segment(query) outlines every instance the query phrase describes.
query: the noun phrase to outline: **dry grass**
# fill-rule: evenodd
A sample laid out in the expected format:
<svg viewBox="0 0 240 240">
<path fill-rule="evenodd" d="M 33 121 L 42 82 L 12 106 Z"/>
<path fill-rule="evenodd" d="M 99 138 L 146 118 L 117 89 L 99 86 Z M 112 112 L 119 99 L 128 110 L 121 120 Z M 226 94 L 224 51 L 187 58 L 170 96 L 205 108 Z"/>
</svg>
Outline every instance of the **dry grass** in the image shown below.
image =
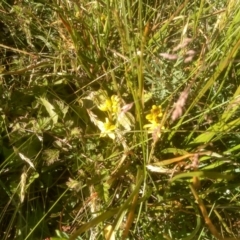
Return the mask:
<svg viewBox="0 0 240 240">
<path fill-rule="evenodd" d="M 18 1 L 11 5 L 4 1 L 0 5 L 0 78 L 1 84 L 0 115 L 1 139 L 0 184 L 2 193 L 0 199 L 0 239 L 59 239 L 215 239 L 236 239 L 240 238 L 239 223 L 239 152 L 239 136 L 240 117 L 239 104 L 240 88 L 239 84 L 240 6 L 238 1 L 172 1 L 168 3 L 160 1 L 101 1 L 42 1 L 38 2 Z"/>
</svg>

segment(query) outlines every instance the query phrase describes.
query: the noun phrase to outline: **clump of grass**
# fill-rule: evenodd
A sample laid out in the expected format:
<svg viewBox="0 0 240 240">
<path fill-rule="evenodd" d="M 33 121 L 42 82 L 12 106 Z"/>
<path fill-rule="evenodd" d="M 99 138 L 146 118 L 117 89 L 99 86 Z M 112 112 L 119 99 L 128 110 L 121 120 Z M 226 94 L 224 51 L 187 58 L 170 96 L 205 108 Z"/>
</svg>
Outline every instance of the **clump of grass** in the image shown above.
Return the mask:
<svg viewBox="0 0 240 240">
<path fill-rule="evenodd" d="M 168 239 L 235 239 L 239 238 L 239 188 L 237 184 L 239 168 L 239 102 L 240 94 L 238 65 L 240 38 L 239 33 L 240 10 L 236 1 L 208 2 L 191 1 L 164 3 L 156 1 L 103 1 L 20 2 L 10 5 L 5 2 L 0 4 L 0 26 L 3 30 L 0 34 L 0 55 L 1 104 L 0 111 L 1 142 L 0 183 L 2 189 L 1 204 L 1 239 Z"/>
</svg>

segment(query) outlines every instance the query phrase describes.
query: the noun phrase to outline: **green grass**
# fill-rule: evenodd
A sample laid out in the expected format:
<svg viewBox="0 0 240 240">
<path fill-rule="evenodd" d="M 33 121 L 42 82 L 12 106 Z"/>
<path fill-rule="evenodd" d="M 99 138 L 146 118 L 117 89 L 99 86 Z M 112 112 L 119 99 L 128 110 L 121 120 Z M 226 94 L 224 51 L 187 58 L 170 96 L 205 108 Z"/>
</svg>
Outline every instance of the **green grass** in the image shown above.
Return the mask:
<svg viewBox="0 0 240 240">
<path fill-rule="evenodd" d="M 0 239 L 32 239 L 102 239 L 106 240 L 123 239 L 240 239 L 240 190 L 239 186 L 240 156 L 240 72 L 239 68 L 240 48 L 240 6 L 238 1 L 188 1 L 126 1 L 122 0 L 82 1 L 15 1 L 15 5 L 3 0 L 0 4 L 0 128 L 1 132 L 0 187 Z"/>
</svg>

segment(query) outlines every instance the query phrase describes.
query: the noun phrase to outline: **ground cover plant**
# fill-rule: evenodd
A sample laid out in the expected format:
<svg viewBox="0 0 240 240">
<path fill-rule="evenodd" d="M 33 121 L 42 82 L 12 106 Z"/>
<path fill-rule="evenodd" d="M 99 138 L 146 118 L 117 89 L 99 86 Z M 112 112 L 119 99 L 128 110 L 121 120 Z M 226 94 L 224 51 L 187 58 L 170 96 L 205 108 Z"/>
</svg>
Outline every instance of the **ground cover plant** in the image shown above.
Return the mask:
<svg viewBox="0 0 240 240">
<path fill-rule="evenodd" d="M 1 146 L 0 151 L 0 239 L 32 239 L 58 240 L 63 239 L 185 239 L 240 239 L 240 153 L 240 62 L 240 2 L 235 0 L 177 1 L 125 0 L 71 1 L 63 0 L 43 1 L 9 1 L 3 0 L 0 4 L 0 115 Z"/>
</svg>

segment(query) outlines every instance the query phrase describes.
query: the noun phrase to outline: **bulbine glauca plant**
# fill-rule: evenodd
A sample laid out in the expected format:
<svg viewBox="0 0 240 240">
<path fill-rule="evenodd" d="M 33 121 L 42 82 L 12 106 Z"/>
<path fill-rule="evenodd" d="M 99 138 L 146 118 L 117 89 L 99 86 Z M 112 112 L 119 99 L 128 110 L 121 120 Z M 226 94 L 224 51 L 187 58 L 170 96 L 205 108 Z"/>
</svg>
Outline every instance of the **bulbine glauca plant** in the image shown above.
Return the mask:
<svg viewBox="0 0 240 240">
<path fill-rule="evenodd" d="M 133 104 L 133 103 L 128 104 L 124 104 L 122 99 L 116 95 L 108 96 L 107 92 L 103 90 L 98 90 L 100 91 L 93 92 L 85 99 L 91 100 L 98 109 L 104 113 L 106 119 L 102 119 L 94 113 L 94 109 L 88 109 L 88 113 L 91 120 L 99 129 L 101 132 L 99 137 L 103 137 L 107 136 L 112 139 L 116 139 L 116 137 L 120 138 L 127 132 L 131 131 L 134 124 L 135 120 L 132 114 L 127 110 L 130 110 Z"/>
</svg>

